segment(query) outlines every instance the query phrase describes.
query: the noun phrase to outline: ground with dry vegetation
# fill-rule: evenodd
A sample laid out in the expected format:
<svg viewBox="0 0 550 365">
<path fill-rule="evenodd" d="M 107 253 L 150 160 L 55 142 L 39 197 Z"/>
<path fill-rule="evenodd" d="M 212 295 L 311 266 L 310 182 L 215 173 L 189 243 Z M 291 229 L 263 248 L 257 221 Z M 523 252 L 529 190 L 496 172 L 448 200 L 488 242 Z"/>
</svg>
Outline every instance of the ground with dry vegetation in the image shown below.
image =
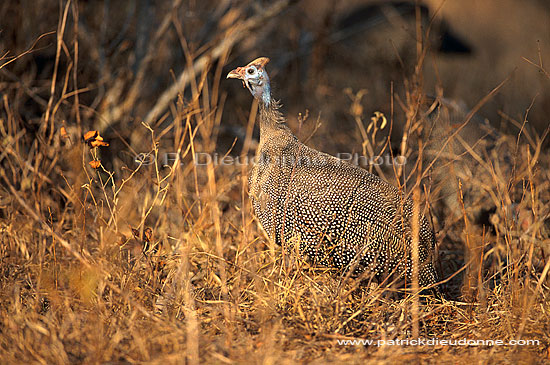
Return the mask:
<svg viewBox="0 0 550 365">
<path fill-rule="evenodd" d="M 361 12 L 360 28 L 349 27 L 361 4 L 374 5 L 373 1 L 222 1 L 36 1 L 3 2 L 0 6 L 0 243 L 0 363 L 293 363 L 297 361 L 348 362 L 444 362 L 545 363 L 550 357 L 549 269 L 550 265 L 550 157 L 547 137 L 550 111 L 550 75 L 543 62 L 550 62 L 549 7 L 545 1 L 425 1 L 428 18 L 419 7 L 404 15 L 388 7 Z M 255 221 L 247 195 L 246 175 L 258 141 L 250 95 L 235 82 L 224 82 L 226 72 L 259 56 L 269 56 L 275 97 L 282 99 L 291 128 L 310 145 L 330 153 L 356 153 L 362 156 L 405 156 L 406 165 L 372 164 L 365 166 L 415 197 L 436 227 L 445 298 L 439 299 L 373 283 L 369 285 L 301 260 L 294 250 L 284 251 L 270 242 Z M 344 340 L 502 340 L 504 345 L 344 345 Z M 439 43 L 450 30 L 466 45 L 450 53 Z M 526 346 L 512 346 L 509 341 L 532 341 Z M 218 156 L 218 163 L 208 163 L 207 156 Z"/>
</svg>

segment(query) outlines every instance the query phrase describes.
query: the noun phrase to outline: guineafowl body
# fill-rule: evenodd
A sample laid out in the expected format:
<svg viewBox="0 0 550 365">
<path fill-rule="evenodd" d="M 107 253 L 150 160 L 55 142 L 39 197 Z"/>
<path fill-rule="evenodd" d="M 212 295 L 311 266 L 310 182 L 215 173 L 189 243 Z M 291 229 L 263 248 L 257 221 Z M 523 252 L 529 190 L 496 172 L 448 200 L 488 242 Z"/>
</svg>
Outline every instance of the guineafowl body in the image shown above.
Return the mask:
<svg viewBox="0 0 550 365">
<path fill-rule="evenodd" d="M 298 245 L 300 254 L 320 264 L 358 273 L 368 270 L 379 277 L 390 274 L 406 275 L 410 280 L 412 272 L 411 254 L 413 203 L 411 199 L 404 198 L 397 188 L 359 167 L 324 153 L 315 150 L 301 143 L 288 127 L 276 101 L 272 100 L 268 76 L 264 67 L 270 59 L 263 57 L 230 72 L 227 77 L 240 79 L 259 102 L 259 114 L 260 140 L 257 151 L 256 162 L 249 175 L 249 191 L 255 214 L 268 235 L 279 245 L 290 243 Z M 433 230 L 425 217 L 421 215 L 419 221 L 419 286 L 428 286 L 437 283 L 437 275 L 433 265 L 435 242 Z"/>
</svg>

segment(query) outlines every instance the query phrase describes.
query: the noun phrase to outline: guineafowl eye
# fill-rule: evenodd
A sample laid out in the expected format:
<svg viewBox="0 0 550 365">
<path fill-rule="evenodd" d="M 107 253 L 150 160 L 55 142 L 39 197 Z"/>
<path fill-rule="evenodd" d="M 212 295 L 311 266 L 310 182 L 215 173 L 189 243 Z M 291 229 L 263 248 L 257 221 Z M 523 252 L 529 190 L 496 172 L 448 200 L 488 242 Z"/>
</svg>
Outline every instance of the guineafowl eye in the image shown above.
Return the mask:
<svg viewBox="0 0 550 365">
<path fill-rule="evenodd" d="M 250 74 L 254 74 L 255 70 L 256 69 L 252 67 L 250 68 L 246 71 Z"/>
</svg>

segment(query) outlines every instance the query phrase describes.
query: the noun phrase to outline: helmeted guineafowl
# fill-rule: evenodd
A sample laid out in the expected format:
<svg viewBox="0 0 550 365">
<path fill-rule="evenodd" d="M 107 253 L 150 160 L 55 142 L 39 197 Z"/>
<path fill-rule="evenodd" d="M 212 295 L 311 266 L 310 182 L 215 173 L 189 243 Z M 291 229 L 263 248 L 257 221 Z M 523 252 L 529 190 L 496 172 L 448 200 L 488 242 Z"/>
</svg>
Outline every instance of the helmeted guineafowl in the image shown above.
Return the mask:
<svg viewBox="0 0 550 365">
<path fill-rule="evenodd" d="M 318 263 L 344 270 L 353 269 L 354 274 L 368 270 L 379 277 L 389 274 L 405 274 L 411 280 L 412 266 L 411 254 L 413 203 L 411 199 L 404 198 L 397 188 L 359 167 L 308 147 L 299 141 L 287 126 L 278 102 L 272 99 L 269 78 L 264 66 L 270 61 L 264 56 L 230 72 L 226 78 L 239 78 L 259 102 L 260 141 L 258 146 L 256 163 L 249 174 L 249 191 L 255 213 L 266 232 L 278 244 L 297 243 L 300 254 Z M 428 286 L 437 283 L 437 275 L 433 265 L 435 245 L 435 237 L 432 227 L 422 214 L 419 219 L 419 286 Z"/>
</svg>

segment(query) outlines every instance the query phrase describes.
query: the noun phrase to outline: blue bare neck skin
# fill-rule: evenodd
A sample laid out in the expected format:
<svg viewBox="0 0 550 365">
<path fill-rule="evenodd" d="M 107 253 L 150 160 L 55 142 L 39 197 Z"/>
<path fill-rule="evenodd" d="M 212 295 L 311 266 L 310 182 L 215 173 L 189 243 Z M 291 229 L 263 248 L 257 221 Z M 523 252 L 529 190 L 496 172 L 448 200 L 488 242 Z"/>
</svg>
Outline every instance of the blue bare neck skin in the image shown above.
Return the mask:
<svg viewBox="0 0 550 365">
<path fill-rule="evenodd" d="M 269 79 L 266 73 L 265 75 L 265 80 L 258 85 L 253 89 L 253 96 L 261 102 L 263 102 L 264 106 L 264 107 L 268 108 L 270 106 L 271 102 L 271 91 Z"/>
<path fill-rule="evenodd" d="M 267 107 L 270 105 L 271 101 L 271 95 L 270 84 L 268 83 L 266 83 L 263 89 L 262 98 L 262 100 L 265 106 Z"/>
</svg>

